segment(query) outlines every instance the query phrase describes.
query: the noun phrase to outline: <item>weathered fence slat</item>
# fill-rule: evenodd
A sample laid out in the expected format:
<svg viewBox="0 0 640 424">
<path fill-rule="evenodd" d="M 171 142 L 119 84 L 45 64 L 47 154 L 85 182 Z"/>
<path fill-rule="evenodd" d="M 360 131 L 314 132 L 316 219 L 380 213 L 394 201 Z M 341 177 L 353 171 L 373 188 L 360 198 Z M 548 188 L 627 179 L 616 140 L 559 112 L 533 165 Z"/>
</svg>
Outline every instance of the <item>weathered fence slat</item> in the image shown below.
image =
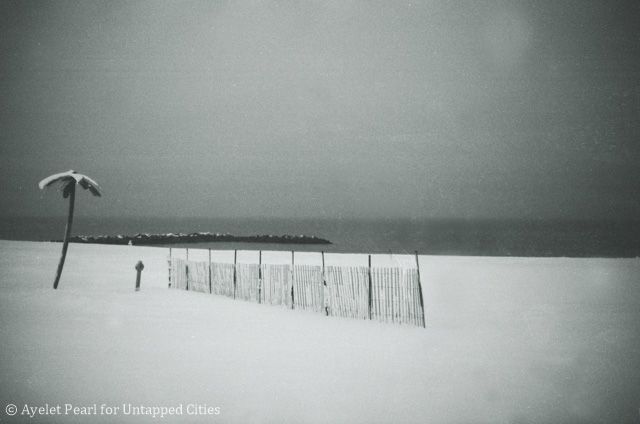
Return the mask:
<svg viewBox="0 0 640 424">
<path fill-rule="evenodd" d="M 261 264 L 262 286 L 262 299 L 265 304 L 291 306 L 290 291 L 291 284 L 290 277 L 291 273 L 289 265 L 281 265 Z"/>
<path fill-rule="evenodd" d="M 259 274 L 259 265 L 255 264 L 238 263 L 236 266 L 236 273 L 237 277 L 236 286 L 236 298 L 237 298 L 249 301 L 258 302 L 260 277 Z"/>
<path fill-rule="evenodd" d="M 214 294 L 227 296 L 233 298 L 234 296 L 234 286 L 235 267 L 233 264 L 219 263 L 211 263 L 211 273 L 212 293 Z"/>
<path fill-rule="evenodd" d="M 372 295 L 373 299 L 372 318 L 384 322 L 388 322 L 404 324 L 421 325 L 422 319 L 422 312 L 418 305 L 418 297 L 417 272 L 413 269 L 404 269 L 396 267 L 377 267 L 371 269 L 372 283 Z"/>
<path fill-rule="evenodd" d="M 368 307 L 368 267 L 344 267 L 329 266 L 325 268 L 327 286 L 329 298 L 329 315 L 362 319 L 368 319 L 369 314 Z"/>
<path fill-rule="evenodd" d="M 295 265 L 293 269 L 294 277 L 293 292 L 297 309 L 310 310 L 320 312 L 323 310 L 322 287 L 322 274 L 321 267 L 309 265 Z"/>
<path fill-rule="evenodd" d="M 187 290 L 187 265 L 186 261 L 178 258 L 173 258 L 173 263 L 171 268 L 172 274 L 172 287 L 176 289 L 180 289 Z"/>
<path fill-rule="evenodd" d="M 185 261 L 186 265 L 188 268 L 188 290 L 192 291 L 208 293 L 209 292 L 208 271 L 208 264 L 205 262 Z"/>
</svg>

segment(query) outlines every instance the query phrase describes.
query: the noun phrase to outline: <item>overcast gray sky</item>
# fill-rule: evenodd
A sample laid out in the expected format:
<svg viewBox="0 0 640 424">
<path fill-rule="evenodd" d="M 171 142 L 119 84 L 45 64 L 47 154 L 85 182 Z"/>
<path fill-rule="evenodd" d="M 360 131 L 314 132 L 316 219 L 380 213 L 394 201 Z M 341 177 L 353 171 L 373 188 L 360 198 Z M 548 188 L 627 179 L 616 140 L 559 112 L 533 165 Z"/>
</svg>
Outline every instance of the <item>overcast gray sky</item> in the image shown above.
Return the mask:
<svg viewBox="0 0 640 424">
<path fill-rule="evenodd" d="M 0 177 L 1 215 L 64 215 L 67 205 L 56 192 L 39 192 L 37 182 L 47 175 L 72 168 L 96 178 L 106 192 L 102 200 L 80 195 L 79 215 L 339 217 L 476 217 L 627 218 L 640 216 L 640 1 L 336 1 L 116 2 L 112 1 L 0 2 Z"/>
</svg>

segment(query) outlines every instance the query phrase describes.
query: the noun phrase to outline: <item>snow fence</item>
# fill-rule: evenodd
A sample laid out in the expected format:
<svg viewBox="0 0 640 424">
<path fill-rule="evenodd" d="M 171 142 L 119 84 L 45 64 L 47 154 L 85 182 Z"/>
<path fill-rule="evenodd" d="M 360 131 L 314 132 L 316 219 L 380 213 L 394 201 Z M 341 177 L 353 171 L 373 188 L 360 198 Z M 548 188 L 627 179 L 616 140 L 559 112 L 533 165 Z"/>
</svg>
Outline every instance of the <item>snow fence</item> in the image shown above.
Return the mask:
<svg viewBox="0 0 640 424">
<path fill-rule="evenodd" d="M 170 250 L 168 262 L 170 288 L 227 296 L 231 298 L 284 307 L 291 309 L 300 309 L 337 317 L 377 320 L 381 322 L 425 326 L 425 318 L 419 269 L 403 267 L 372 267 L 370 254 L 368 266 L 341 265 L 337 266 L 324 266 L 324 254 L 322 258 L 322 265 L 295 264 L 293 251 L 290 264 L 262 264 L 262 251 L 258 252 L 259 263 L 239 263 L 235 251 L 233 263 L 224 263 L 211 259 L 211 251 L 199 249 L 182 249 L 186 255 Z"/>
</svg>

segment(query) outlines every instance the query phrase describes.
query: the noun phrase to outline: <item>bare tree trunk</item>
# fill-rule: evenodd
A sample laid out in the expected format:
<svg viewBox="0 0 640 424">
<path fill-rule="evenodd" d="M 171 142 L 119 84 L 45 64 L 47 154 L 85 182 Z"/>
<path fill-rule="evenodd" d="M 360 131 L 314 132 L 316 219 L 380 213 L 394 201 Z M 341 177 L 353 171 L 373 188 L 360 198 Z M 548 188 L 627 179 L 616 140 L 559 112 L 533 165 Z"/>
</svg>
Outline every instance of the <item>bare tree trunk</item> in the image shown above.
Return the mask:
<svg viewBox="0 0 640 424">
<path fill-rule="evenodd" d="M 68 218 L 66 226 L 65 235 L 63 242 L 62 254 L 58 266 L 56 276 L 53 287 L 56 290 L 60 279 L 66 256 L 72 225 L 74 211 L 75 195 L 75 183 L 72 187 L 70 190 L 69 195 L 69 205 Z"/>
</svg>

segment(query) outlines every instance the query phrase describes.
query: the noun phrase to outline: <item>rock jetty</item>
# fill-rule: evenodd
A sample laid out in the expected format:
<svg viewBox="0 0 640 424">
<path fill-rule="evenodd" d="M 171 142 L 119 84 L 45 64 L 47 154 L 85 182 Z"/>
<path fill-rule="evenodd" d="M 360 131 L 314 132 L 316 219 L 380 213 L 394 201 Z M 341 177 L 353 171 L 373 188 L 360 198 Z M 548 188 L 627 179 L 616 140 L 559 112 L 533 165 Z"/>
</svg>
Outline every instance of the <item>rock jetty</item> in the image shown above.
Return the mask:
<svg viewBox="0 0 640 424">
<path fill-rule="evenodd" d="M 158 234 L 140 233 L 133 235 L 107 235 L 89 236 L 83 235 L 71 237 L 69 242 L 125 245 L 129 244 L 138 245 L 174 244 L 181 243 L 224 242 L 278 243 L 295 244 L 331 244 L 330 241 L 315 236 L 299 235 L 263 235 L 241 236 L 232 235 L 227 233 L 194 232 L 192 233 L 174 233 Z"/>
</svg>

